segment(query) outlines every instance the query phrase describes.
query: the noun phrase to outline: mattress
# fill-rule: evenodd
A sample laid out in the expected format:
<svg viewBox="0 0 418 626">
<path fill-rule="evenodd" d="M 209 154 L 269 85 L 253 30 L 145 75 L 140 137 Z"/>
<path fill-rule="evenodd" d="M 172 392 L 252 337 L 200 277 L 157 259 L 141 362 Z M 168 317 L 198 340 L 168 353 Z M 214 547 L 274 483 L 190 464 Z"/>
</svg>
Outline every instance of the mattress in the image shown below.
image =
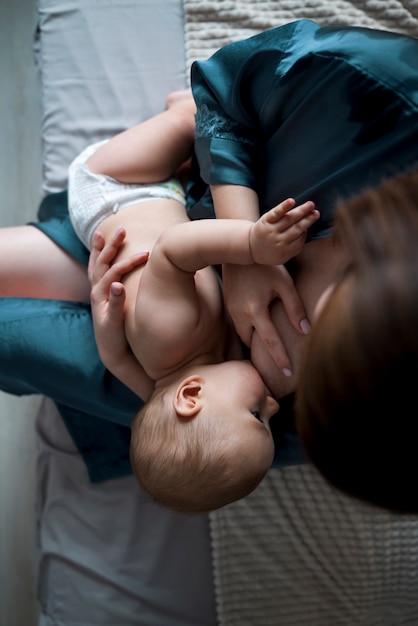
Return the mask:
<svg viewBox="0 0 418 626">
<path fill-rule="evenodd" d="M 43 195 L 66 188 L 68 163 L 89 143 L 109 137 L 163 109 L 166 93 L 187 86 L 192 60 L 205 58 L 225 44 L 298 18 L 310 18 L 324 24 L 351 24 L 391 30 L 418 37 L 418 0 L 305 0 L 135 0 L 115 0 L 104 2 L 93 0 L 39 0 L 40 27 L 37 43 L 43 113 Z M 356 502 L 330 488 L 311 466 L 271 470 L 260 486 L 249 497 L 209 515 L 212 547 L 212 562 L 216 596 L 217 619 L 220 626 L 373 626 L 418 624 L 418 517 L 390 514 Z"/>
</svg>

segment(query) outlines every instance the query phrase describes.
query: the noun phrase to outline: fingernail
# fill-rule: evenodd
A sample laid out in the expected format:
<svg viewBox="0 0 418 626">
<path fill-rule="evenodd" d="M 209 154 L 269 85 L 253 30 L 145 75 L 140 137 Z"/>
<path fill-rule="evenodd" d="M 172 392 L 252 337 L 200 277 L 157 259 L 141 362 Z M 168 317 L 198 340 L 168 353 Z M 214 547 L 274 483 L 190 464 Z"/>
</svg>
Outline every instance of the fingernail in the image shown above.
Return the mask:
<svg viewBox="0 0 418 626">
<path fill-rule="evenodd" d="M 293 374 L 293 372 L 288 368 L 283 368 L 282 371 L 283 375 L 288 378 L 292 376 Z"/>
<path fill-rule="evenodd" d="M 111 290 L 113 295 L 118 296 L 120 296 L 122 292 L 122 285 L 119 283 L 112 283 L 111 286 Z"/>
<path fill-rule="evenodd" d="M 311 327 L 309 322 L 307 319 L 303 319 L 300 323 L 300 327 L 302 331 L 304 334 L 308 334 L 310 331 Z"/>
</svg>

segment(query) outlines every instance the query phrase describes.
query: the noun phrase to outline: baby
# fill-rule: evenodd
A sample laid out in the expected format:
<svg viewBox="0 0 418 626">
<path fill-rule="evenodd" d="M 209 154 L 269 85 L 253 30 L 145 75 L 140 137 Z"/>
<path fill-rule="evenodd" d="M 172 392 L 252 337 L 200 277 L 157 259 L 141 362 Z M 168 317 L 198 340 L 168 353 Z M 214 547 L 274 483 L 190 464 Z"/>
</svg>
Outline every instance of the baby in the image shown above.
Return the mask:
<svg viewBox="0 0 418 626">
<path fill-rule="evenodd" d="M 304 245 L 307 229 L 320 216 L 311 201 L 296 207 L 293 199 L 287 199 L 255 222 L 244 220 L 205 220 L 190 222 L 187 217 L 183 187 L 174 175 L 189 157 L 193 146 L 195 105 L 188 92 L 173 97 L 166 111 L 104 143 L 88 148 L 72 164 L 69 171 L 69 210 L 75 230 L 86 245 L 92 249 L 89 273 L 92 284 L 92 308 L 97 343 L 102 360 L 109 370 L 147 402 L 132 422 L 131 459 L 133 470 L 140 484 L 162 505 L 184 512 L 201 512 L 215 509 L 246 496 L 258 485 L 271 465 L 274 448 L 268 420 L 278 409 L 278 405 L 252 364 L 244 359 L 241 345 L 224 308 L 220 281 L 212 266 L 216 264 L 282 264 L 300 252 Z M 101 333 L 100 318 L 116 297 L 125 297 L 125 343 Z M 137 268 L 135 253 L 144 249 L 150 252 L 148 263 Z"/>
</svg>

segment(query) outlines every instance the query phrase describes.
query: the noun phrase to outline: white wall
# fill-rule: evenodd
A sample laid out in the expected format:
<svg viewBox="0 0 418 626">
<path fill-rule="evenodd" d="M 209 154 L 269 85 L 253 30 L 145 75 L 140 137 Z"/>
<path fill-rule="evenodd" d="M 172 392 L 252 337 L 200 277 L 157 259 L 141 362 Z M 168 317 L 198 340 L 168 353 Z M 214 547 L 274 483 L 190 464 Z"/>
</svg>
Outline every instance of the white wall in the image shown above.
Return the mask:
<svg viewBox="0 0 418 626">
<path fill-rule="evenodd" d="M 36 0 L 0 0 L 0 227 L 21 224 L 34 217 L 40 196 L 41 160 L 40 135 L 40 112 L 35 65 L 32 48 L 36 21 Z M 34 499 L 35 458 L 34 423 L 35 413 L 40 401 L 39 397 L 17 398 L 0 392 L 0 626 L 33 626 L 36 622 L 37 609 L 35 597 L 35 532 Z"/>
</svg>

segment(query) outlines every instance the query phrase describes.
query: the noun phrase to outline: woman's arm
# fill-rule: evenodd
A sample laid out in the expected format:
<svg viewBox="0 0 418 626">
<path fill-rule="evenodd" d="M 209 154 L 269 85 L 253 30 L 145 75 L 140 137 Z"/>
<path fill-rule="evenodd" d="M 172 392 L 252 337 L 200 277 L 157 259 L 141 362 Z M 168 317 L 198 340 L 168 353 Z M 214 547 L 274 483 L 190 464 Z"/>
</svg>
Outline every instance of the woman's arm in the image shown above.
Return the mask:
<svg viewBox="0 0 418 626">
<path fill-rule="evenodd" d="M 0 297 L 24 297 L 84 302 L 88 302 L 90 297 L 90 287 L 87 277 L 86 268 L 77 260 L 66 252 L 39 229 L 31 225 L 0 228 L 0 247 L 2 258 L 0 266 Z"/>
<path fill-rule="evenodd" d="M 284 97 L 274 96 L 273 103 L 276 108 L 272 109 L 272 95 L 293 56 L 288 47 L 299 25 L 291 23 L 221 49 L 207 61 L 197 62 L 192 66 L 192 88 L 197 106 L 196 127 L 196 150 L 203 179 L 211 186 L 216 216 L 224 218 L 243 218 L 257 220 L 259 213 L 258 191 L 263 193 L 265 161 L 264 145 L 289 108 L 284 90 L 278 90 Z M 270 318 L 269 306 L 274 296 L 281 299 L 293 327 L 303 333 L 308 331 L 309 325 L 304 307 L 290 276 L 284 267 L 274 272 L 270 267 L 251 269 L 244 267 L 225 265 L 223 271 L 225 301 L 239 335 L 249 346 L 252 332 L 255 328 L 277 366 L 289 373 L 292 367 L 283 343 Z M 304 28 L 311 29 L 308 23 Z"/>
<path fill-rule="evenodd" d="M 277 298 L 282 302 L 290 323 L 299 332 L 305 334 L 309 332 L 310 326 L 302 301 L 287 270 L 284 265 L 272 267 L 259 265 L 250 267 L 241 265 L 223 264 L 223 272 L 224 300 L 238 334 L 244 343 L 250 348 L 254 329 L 278 368 L 287 376 L 291 375 L 293 368 L 282 340 L 271 318 L 269 308 L 273 300 Z M 259 215 L 258 196 L 251 188 L 234 185 L 213 185 L 211 189 L 216 218 L 232 218 L 240 216 L 250 220 L 256 221 Z"/>
</svg>

